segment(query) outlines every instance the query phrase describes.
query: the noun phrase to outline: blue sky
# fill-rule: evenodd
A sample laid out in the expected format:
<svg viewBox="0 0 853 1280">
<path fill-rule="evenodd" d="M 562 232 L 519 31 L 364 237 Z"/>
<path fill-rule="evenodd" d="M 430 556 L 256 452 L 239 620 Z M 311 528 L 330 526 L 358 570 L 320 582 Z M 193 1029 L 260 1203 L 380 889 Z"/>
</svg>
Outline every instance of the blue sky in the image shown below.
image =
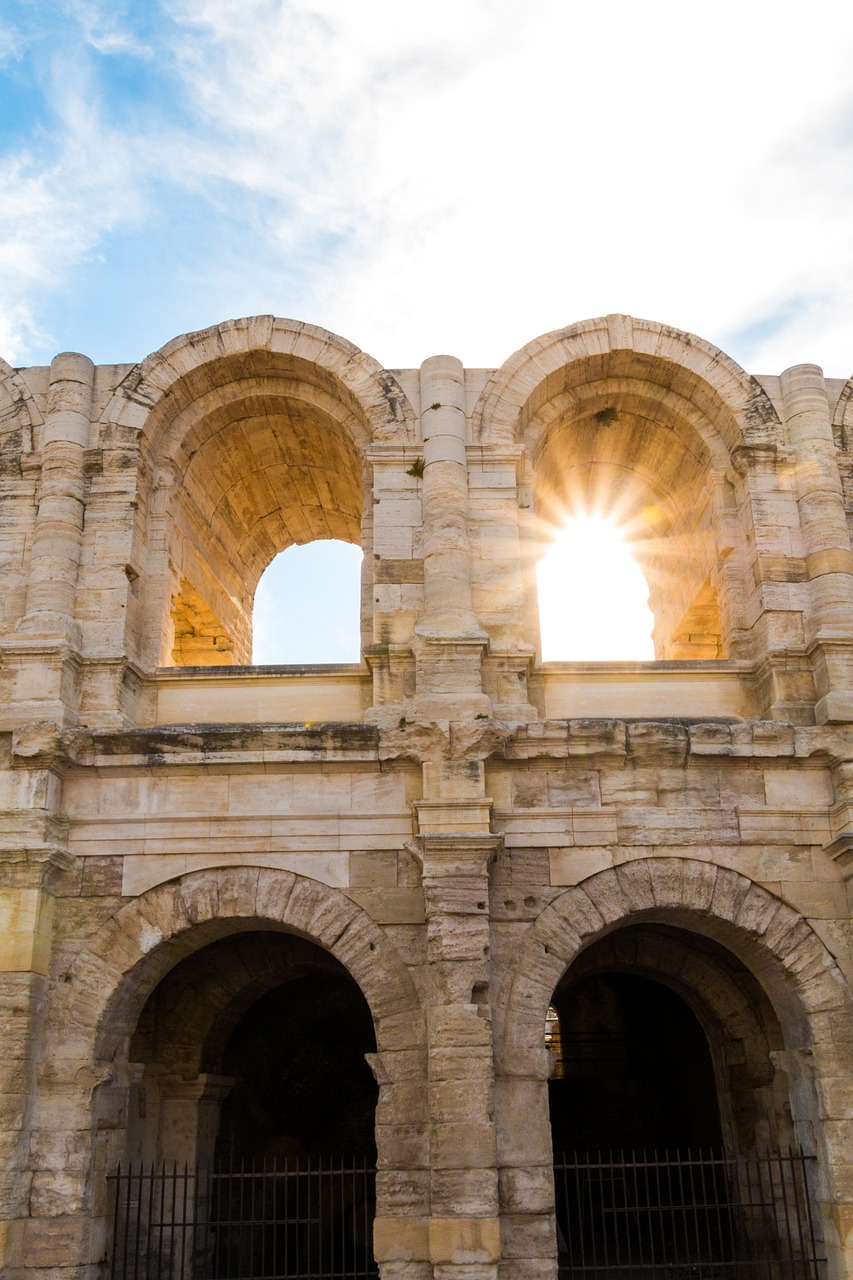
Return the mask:
<svg viewBox="0 0 853 1280">
<path fill-rule="evenodd" d="M 415 364 L 435 350 L 451 350 L 470 364 L 495 365 L 538 332 L 611 310 L 624 310 L 688 328 L 721 345 L 750 369 L 773 372 L 796 360 L 815 360 L 837 377 L 853 370 L 853 89 L 848 72 L 853 48 L 853 7 L 846 2 L 685 4 L 607 0 L 595 5 L 558 0 L 432 0 L 422 7 L 391 0 L 148 0 L 144 3 L 92 0 L 6 0 L 0 8 L 0 353 L 15 364 L 45 362 L 60 348 L 82 349 L 99 361 L 135 361 L 178 333 L 236 315 L 268 311 L 307 319 L 341 332 L 387 365 Z"/>
<path fill-rule="evenodd" d="M 0 0 L 0 354 L 15 365 L 46 363 L 58 349 L 81 349 L 99 362 L 135 361 L 182 332 L 235 316 L 272 311 L 339 331 L 389 367 L 415 365 L 435 351 L 451 351 L 470 365 L 495 366 L 536 334 L 607 311 L 627 311 L 698 332 L 756 373 L 814 360 L 835 377 L 853 373 L 853 6 L 847 1 L 723 0 L 711 7 L 674 0 L 433 0 L 420 6 L 393 0 L 59 0 Z"/>
</svg>

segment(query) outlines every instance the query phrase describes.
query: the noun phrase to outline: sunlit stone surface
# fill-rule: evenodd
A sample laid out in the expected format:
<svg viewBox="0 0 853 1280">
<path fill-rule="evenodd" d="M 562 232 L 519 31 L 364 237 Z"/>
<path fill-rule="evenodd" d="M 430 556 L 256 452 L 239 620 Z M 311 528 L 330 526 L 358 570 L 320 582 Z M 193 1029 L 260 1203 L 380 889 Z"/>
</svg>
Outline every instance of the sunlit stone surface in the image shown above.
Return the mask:
<svg viewBox="0 0 853 1280">
<path fill-rule="evenodd" d="M 121 1159 L 202 1164 L 234 1152 L 266 1159 L 349 1150 L 379 1161 L 373 1241 L 382 1276 L 399 1280 L 554 1280 L 558 1258 L 552 1161 L 554 1145 L 719 1142 L 734 1156 L 799 1143 L 815 1157 L 814 1208 L 831 1280 L 853 1273 L 853 933 L 847 880 L 853 863 L 853 387 L 808 365 L 753 378 L 707 342 L 662 325 L 615 315 L 536 338 L 496 370 L 467 370 L 450 355 L 394 372 L 322 328 L 267 315 L 179 337 L 135 366 L 101 367 L 67 352 L 46 368 L 0 369 L 0 797 L 0 1259 L 9 1280 L 93 1280 L 103 1274 L 113 1241 L 106 1177 Z M 363 550 L 356 661 L 252 667 L 252 606 L 262 573 L 281 551 L 334 540 Z M 338 594 L 318 572 L 316 592 Z"/>
</svg>

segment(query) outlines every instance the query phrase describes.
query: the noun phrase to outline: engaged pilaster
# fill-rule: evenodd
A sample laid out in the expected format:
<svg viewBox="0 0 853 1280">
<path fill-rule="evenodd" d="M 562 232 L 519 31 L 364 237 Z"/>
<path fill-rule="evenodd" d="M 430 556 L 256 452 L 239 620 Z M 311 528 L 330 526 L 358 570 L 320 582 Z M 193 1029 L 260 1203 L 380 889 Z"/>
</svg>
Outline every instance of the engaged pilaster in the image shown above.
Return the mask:
<svg viewBox="0 0 853 1280">
<path fill-rule="evenodd" d="M 40 1030 L 44 1018 L 48 969 L 52 940 L 54 905 L 53 885 L 58 872 L 69 865 L 70 859 L 61 847 L 32 847 L 0 848 L 0 1046 L 0 1096 L 3 1100 L 0 1133 L 0 1274 L 11 1274 L 24 1263 L 26 1229 L 34 1203 L 38 1203 L 39 1190 L 30 1165 L 30 1134 Z M 22 778 L 22 790 L 29 780 Z"/>
<path fill-rule="evenodd" d="M 488 801 L 471 801 L 454 816 L 458 824 L 480 825 L 480 831 L 438 831 L 453 821 L 449 805 L 443 808 L 433 801 L 417 805 L 422 834 L 416 844 L 422 863 L 428 925 L 428 1024 L 429 1028 L 428 1081 L 430 1108 L 431 1218 L 429 1228 L 429 1253 L 437 1280 L 494 1280 L 500 1253 L 494 1108 L 492 1028 L 488 992 L 489 970 L 489 867 L 499 847 L 499 838 L 488 833 Z"/>
<path fill-rule="evenodd" d="M 796 489 L 811 604 L 805 618 L 807 649 L 812 659 L 817 696 L 815 714 L 819 723 L 853 718 L 853 558 L 822 370 L 816 365 L 799 365 L 786 370 L 780 377 L 788 436 L 796 452 Z"/>
<path fill-rule="evenodd" d="M 19 623 L 17 640 L 7 648 L 7 660 L 16 671 L 12 697 L 21 707 L 22 717 L 50 719 L 60 723 L 76 723 L 77 681 L 81 643 L 80 627 L 75 618 L 76 592 L 82 545 L 86 491 L 84 456 L 89 440 L 94 368 L 88 357 L 75 353 L 62 353 L 52 361 L 46 421 L 43 428 L 42 461 L 25 614 Z M 28 669 L 37 663 L 38 675 L 28 676 Z"/>
<path fill-rule="evenodd" d="M 481 661 L 488 640 L 474 612 L 472 602 L 468 521 L 468 479 L 465 443 L 464 371 L 460 361 L 450 356 L 434 356 L 421 365 L 421 393 L 424 458 L 422 494 L 423 512 L 424 604 L 417 623 L 414 642 L 417 663 L 415 711 L 422 718 L 450 719 L 490 713 L 490 702 L 482 690 Z"/>
</svg>

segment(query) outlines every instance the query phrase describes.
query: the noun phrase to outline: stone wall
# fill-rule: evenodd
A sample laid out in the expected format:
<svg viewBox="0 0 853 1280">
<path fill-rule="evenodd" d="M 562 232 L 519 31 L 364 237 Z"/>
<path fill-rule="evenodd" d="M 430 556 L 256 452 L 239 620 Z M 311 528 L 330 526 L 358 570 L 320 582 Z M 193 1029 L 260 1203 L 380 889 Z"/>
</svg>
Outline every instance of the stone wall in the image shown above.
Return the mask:
<svg viewBox="0 0 853 1280">
<path fill-rule="evenodd" d="M 287 932 L 321 945 L 357 982 L 374 1019 L 378 1171 L 375 1249 L 383 1276 L 411 1280 L 537 1280 L 557 1274 L 545 1011 L 566 973 L 637 972 L 670 987 L 693 1009 L 710 1044 L 726 1146 L 739 1153 L 796 1140 L 817 1157 L 816 1201 L 833 1280 L 853 1272 L 853 936 L 848 868 L 853 864 L 853 610 L 851 388 L 810 365 L 755 379 L 698 337 L 617 315 L 537 338 L 496 370 L 466 370 L 451 356 L 432 357 L 418 370 L 387 371 L 343 339 L 308 325 L 261 316 L 178 338 L 137 366 L 103 367 L 65 353 L 48 368 L 0 371 L 0 1167 L 0 1257 L 9 1280 L 100 1277 L 109 1242 L 105 1173 L 134 1151 L 194 1161 L 210 1151 L 228 1084 L 203 1042 L 231 1006 L 215 993 L 226 975 L 243 1005 L 281 978 L 274 964 L 263 978 L 262 934 Z M 657 663 L 542 664 L 534 572 L 551 521 L 568 498 L 603 493 L 644 536 Z M 250 668 L 252 594 L 264 566 L 288 544 L 338 536 L 364 546 L 362 661 L 352 668 Z M 155 1059 L 138 1027 L 150 1000 L 165 990 L 185 1015 L 179 1053 Z M 139 1114 L 139 1094 L 155 1084 L 160 1128 Z M 195 956 L 186 991 L 159 985 Z"/>
</svg>

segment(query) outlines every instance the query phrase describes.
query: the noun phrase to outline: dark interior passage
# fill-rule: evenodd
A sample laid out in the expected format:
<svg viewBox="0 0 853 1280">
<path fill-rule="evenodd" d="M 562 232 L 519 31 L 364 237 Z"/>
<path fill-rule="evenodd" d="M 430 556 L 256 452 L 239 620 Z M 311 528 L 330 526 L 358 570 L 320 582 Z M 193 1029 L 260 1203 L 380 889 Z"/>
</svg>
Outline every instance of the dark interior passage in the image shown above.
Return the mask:
<svg viewBox="0 0 853 1280">
<path fill-rule="evenodd" d="M 554 995 L 553 1005 L 559 1015 L 562 1065 L 548 1085 L 554 1153 L 566 1151 L 608 1151 L 721 1146 L 721 1127 L 713 1068 L 708 1044 L 700 1024 L 686 1003 L 666 986 L 630 973 L 608 972 L 586 976 L 572 983 L 570 973 Z"/>
<path fill-rule="evenodd" d="M 133 1107 L 134 1134 L 129 1136 L 129 1157 L 207 1164 L 214 1158 L 245 1160 L 358 1154 L 372 1163 L 375 1157 L 374 1114 L 379 1090 L 365 1055 L 376 1049 L 371 1012 L 359 987 L 341 963 L 317 944 L 283 931 L 255 930 L 221 937 L 179 962 L 152 993 L 142 1011 L 130 1048 L 131 1060 L 145 1068 Z"/>
<path fill-rule="evenodd" d="M 185 1280 L 308 1280 L 319 1277 L 364 1277 L 371 1280 L 378 1274 L 372 1256 L 376 1153 L 374 1122 L 378 1088 L 366 1056 L 376 1048 L 370 1010 L 356 982 L 333 956 L 308 940 L 279 930 L 255 930 L 220 937 L 178 963 L 151 994 L 142 1012 L 130 1048 L 140 1078 L 130 1108 L 134 1129 L 128 1133 L 129 1158 L 136 1162 L 135 1182 L 127 1175 L 115 1230 L 115 1256 L 161 1258 L 167 1243 L 182 1259 L 173 1276 Z M 170 1233 L 178 1216 L 177 1235 L 163 1233 L 164 1214 Z"/>
<path fill-rule="evenodd" d="M 363 1154 L 375 1159 L 374 1114 L 378 1089 L 364 1054 L 375 1049 L 373 1026 L 367 1005 L 353 980 L 343 971 L 331 972 L 326 961 L 322 969 L 304 968 L 281 986 L 258 999 L 238 1023 L 222 1055 L 222 1071 L 236 1082 L 222 1106 L 218 1153 L 224 1157 L 263 1158 L 299 1155 Z"/>
</svg>

